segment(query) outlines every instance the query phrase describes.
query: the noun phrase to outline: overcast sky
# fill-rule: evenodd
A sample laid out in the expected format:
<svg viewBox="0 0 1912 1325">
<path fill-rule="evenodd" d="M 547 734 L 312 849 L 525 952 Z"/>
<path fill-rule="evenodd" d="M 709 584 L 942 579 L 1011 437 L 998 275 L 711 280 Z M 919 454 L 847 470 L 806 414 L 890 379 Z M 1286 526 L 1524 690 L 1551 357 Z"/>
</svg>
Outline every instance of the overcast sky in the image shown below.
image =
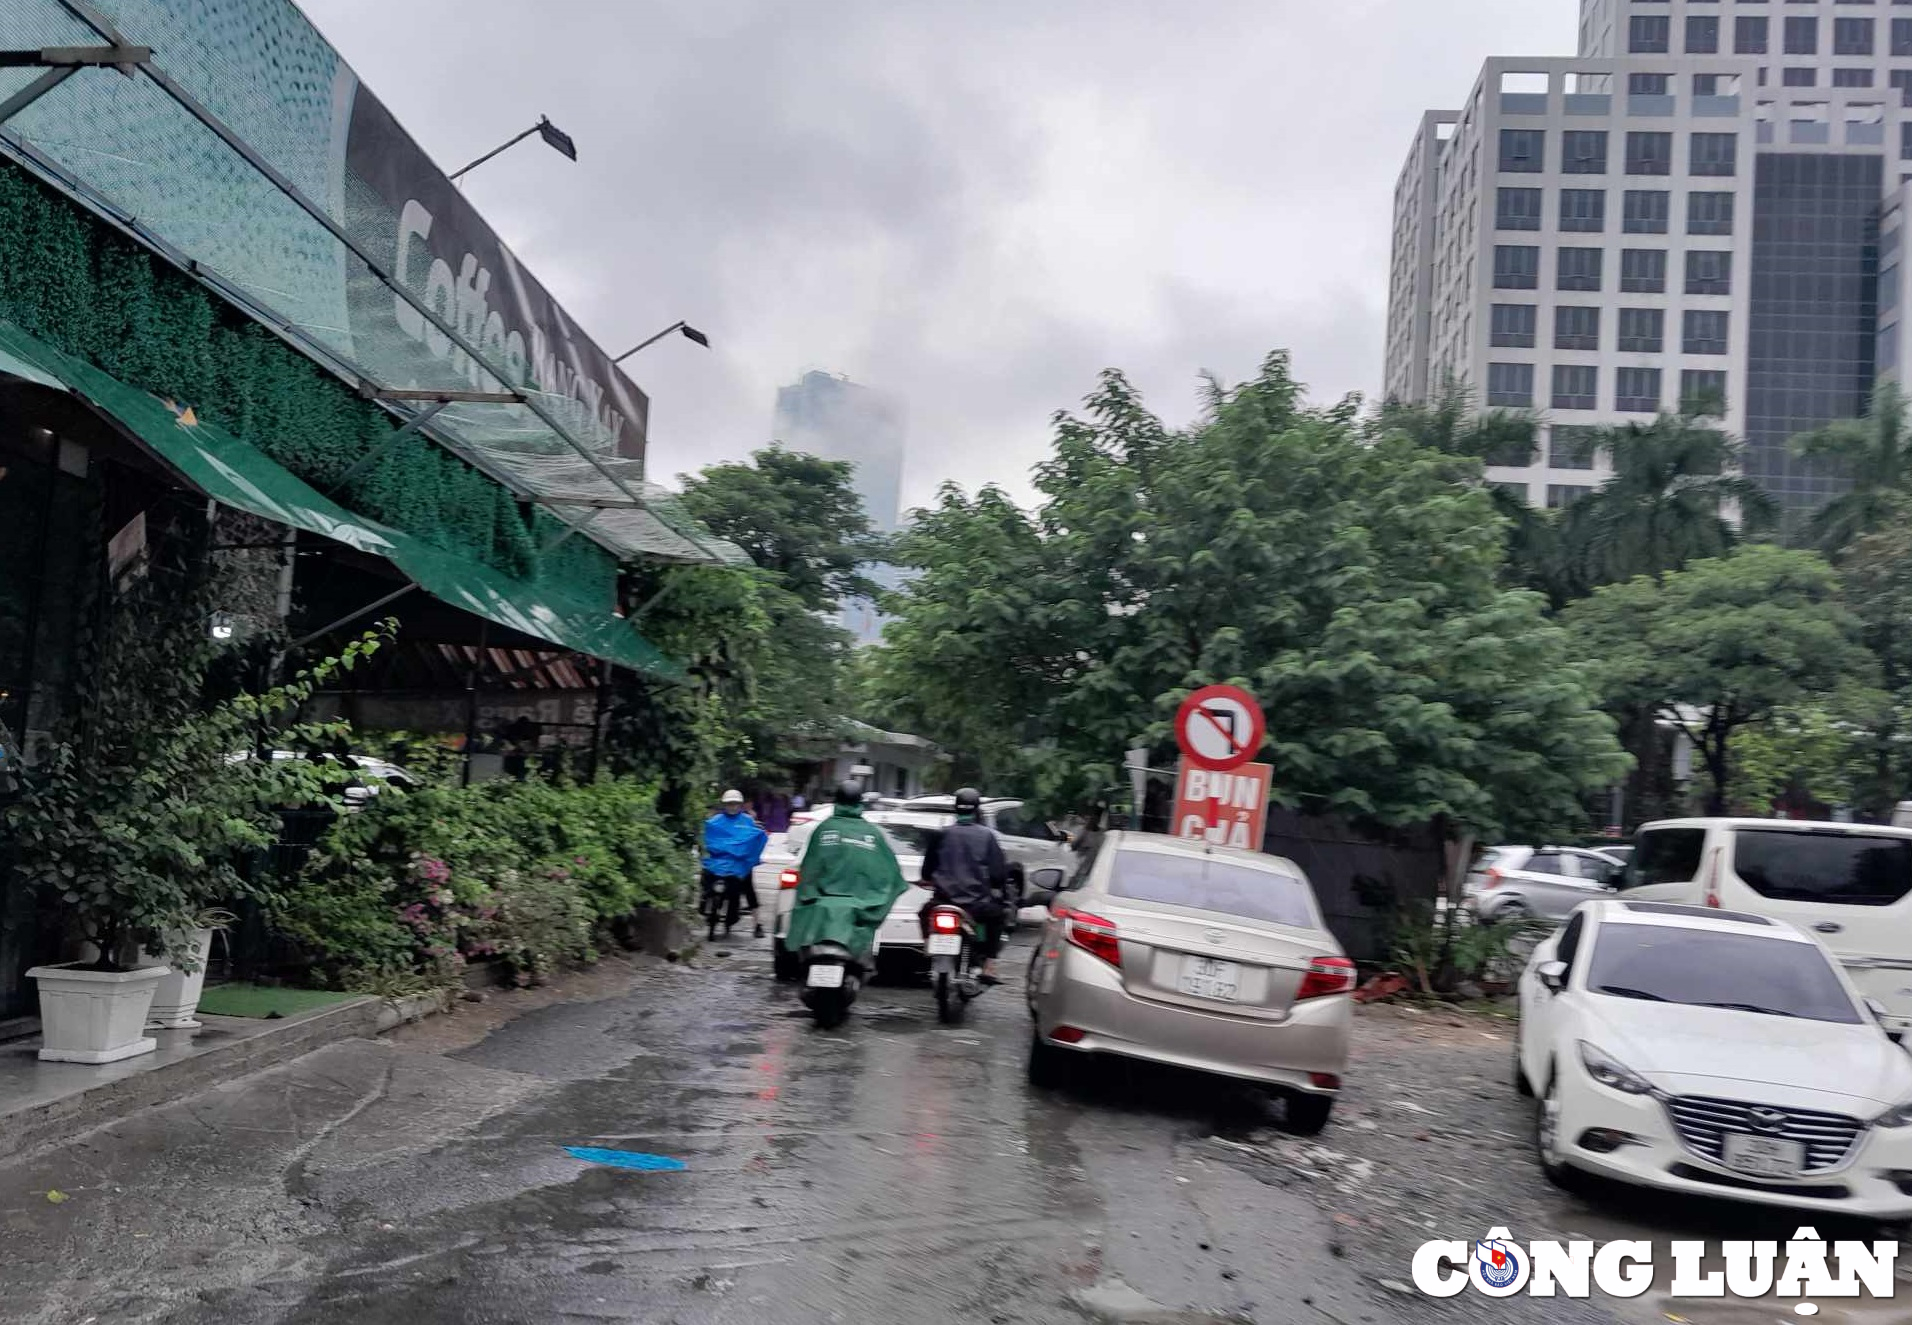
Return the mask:
<svg viewBox="0 0 1912 1325">
<path fill-rule="evenodd" d="M 1288 347 L 1318 400 L 1380 387 L 1392 186 L 1421 110 L 1459 104 L 1487 55 L 1573 54 L 1576 0 L 468 0 L 301 0 L 310 16 L 441 165 L 452 170 L 546 113 L 580 144 L 578 166 L 532 141 L 471 176 L 467 192 L 531 269 L 613 354 L 681 317 L 711 335 L 712 352 L 675 338 L 627 363 L 652 400 L 650 473 L 660 480 L 767 443 L 776 387 L 820 367 L 897 394 L 910 412 L 905 504 L 926 502 L 942 480 L 996 481 L 1027 497 L 1028 470 L 1046 451 L 1053 411 L 1076 405 L 1105 365 L 1124 368 L 1171 422 L 1189 417 L 1201 369 L 1239 380 L 1273 347 Z"/>
</svg>

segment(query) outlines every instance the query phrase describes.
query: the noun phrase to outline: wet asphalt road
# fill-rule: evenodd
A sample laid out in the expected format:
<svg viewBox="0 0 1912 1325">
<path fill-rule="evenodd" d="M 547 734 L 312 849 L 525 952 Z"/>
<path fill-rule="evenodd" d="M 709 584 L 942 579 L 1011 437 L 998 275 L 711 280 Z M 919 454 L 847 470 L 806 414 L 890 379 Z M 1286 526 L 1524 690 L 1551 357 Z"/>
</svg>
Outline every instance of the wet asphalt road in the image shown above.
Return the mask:
<svg viewBox="0 0 1912 1325">
<path fill-rule="evenodd" d="M 1360 1017 L 1348 1096 L 1322 1138 L 1286 1137 L 1278 1107 L 1243 1089 L 1174 1072 L 1099 1070 L 1065 1096 L 1034 1094 L 1023 1080 L 1029 1028 L 1018 979 L 982 998 L 962 1028 L 939 1027 L 927 988 L 873 986 L 842 1031 L 818 1033 L 754 942 L 689 967 L 643 966 L 610 997 L 538 1009 L 449 1054 L 410 1041 L 353 1041 L 115 1126 L 55 1152 L 0 1167 L 0 1320 L 35 1322 L 381 1323 L 602 1321 L 711 1322 L 1315 1322 L 1660 1320 L 1675 1304 L 1421 1299 L 1403 1292 L 1412 1246 L 1425 1237 L 1479 1237 L 1491 1217 L 1524 1238 L 1564 1234 L 1664 1237 L 1725 1230 L 1705 1212 L 1655 1201 L 1569 1200 L 1544 1186 L 1523 1146 L 1524 1107 L 1505 1086 L 1506 1027 L 1473 1018 L 1372 1009 Z M 565 1145 L 609 1147 L 681 1158 L 684 1172 L 636 1173 L 580 1163 Z M 1696 1321 L 1779 1318 L 1770 1308 L 1721 1315 L 1678 1307 Z"/>
</svg>

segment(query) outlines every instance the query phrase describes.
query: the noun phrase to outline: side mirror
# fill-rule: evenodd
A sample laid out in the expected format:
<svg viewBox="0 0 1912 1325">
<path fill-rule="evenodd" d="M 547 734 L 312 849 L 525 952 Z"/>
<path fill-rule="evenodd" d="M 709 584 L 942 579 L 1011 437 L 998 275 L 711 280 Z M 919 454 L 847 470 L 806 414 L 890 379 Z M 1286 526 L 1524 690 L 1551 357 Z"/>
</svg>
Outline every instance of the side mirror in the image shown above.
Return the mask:
<svg viewBox="0 0 1912 1325">
<path fill-rule="evenodd" d="M 1034 871 L 1028 876 L 1027 884 L 1022 897 L 1022 904 L 1026 906 L 1049 906 L 1064 884 L 1064 873 L 1060 868 L 1046 867 Z"/>
<path fill-rule="evenodd" d="M 1557 960 L 1553 960 L 1541 964 L 1537 969 L 1537 975 L 1543 985 L 1551 991 L 1557 993 L 1565 986 L 1568 972 L 1567 963 Z"/>
<path fill-rule="evenodd" d="M 1885 1005 L 1879 1000 L 1875 998 L 1867 998 L 1865 1002 L 1868 1009 L 1880 1023 L 1888 1039 L 1896 1044 L 1903 1044 L 1905 1036 L 1904 1032 L 1884 1028 L 1884 1023 L 1890 1014 Z"/>
</svg>

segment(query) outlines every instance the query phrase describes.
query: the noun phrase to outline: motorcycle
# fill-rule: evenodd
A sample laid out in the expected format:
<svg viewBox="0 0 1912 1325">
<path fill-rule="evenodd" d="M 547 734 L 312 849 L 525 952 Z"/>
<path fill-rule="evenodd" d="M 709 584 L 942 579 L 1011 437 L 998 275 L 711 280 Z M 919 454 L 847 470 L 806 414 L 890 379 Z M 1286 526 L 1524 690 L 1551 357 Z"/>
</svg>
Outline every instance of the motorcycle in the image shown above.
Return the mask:
<svg viewBox="0 0 1912 1325">
<path fill-rule="evenodd" d="M 954 1024 L 962 1020 L 969 1002 L 982 994 L 983 988 L 971 970 L 980 937 L 975 922 L 963 908 L 945 903 L 934 906 L 929 910 L 925 952 L 930 960 L 932 980 L 940 1022 Z"/>
<path fill-rule="evenodd" d="M 801 953 L 801 1002 L 812 1011 L 818 1029 L 829 1030 L 842 1024 L 857 996 L 864 978 L 865 966 L 843 944 L 825 941 L 806 947 Z"/>
</svg>

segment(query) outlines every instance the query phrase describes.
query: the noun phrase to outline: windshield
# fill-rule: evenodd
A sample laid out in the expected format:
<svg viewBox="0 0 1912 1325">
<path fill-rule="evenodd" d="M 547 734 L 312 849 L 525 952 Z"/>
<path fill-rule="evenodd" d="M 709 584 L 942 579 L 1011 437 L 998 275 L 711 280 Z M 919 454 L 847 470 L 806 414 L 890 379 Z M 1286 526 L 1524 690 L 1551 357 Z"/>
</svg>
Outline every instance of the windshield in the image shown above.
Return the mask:
<svg viewBox="0 0 1912 1325">
<path fill-rule="evenodd" d="M 1288 874 L 1249 868 L 1212 858 L 1139 851 L 1122 851 L 1116 855 L 1108 888 L 1111 896 L 1207 911 L 1297 928 L 1318 929 L 1308 884 Z"/>
<path fill-rule="evenodd" d="M 893 849 L 900 854 L 917 856 L 926 855 L 930 834 L 933 830 L 913 825 L 882 824 L 883 831 L 891 838 Z"/>
<path fill-rule="evenodd" d="M 1609 923 L 1601 928 L 1586 980 L 1589 991 L 1615 997 L 1750 1011 L 1819 1021 L 1855 1024 L 1862 1020 L 1823 952 L 1814 944 L 1750 934 L 1664 926 Z"/>
<path fill-rule="evenodd" d="M 1752 890 L 1769 899 L 1863 906 L 1888 906 L 1901 900 L 1912 887 L 1912 839 L 1843 832 L 1756 829 L 1739 831 L 1734 838 L 1733 870 Z"/>
</svg>

